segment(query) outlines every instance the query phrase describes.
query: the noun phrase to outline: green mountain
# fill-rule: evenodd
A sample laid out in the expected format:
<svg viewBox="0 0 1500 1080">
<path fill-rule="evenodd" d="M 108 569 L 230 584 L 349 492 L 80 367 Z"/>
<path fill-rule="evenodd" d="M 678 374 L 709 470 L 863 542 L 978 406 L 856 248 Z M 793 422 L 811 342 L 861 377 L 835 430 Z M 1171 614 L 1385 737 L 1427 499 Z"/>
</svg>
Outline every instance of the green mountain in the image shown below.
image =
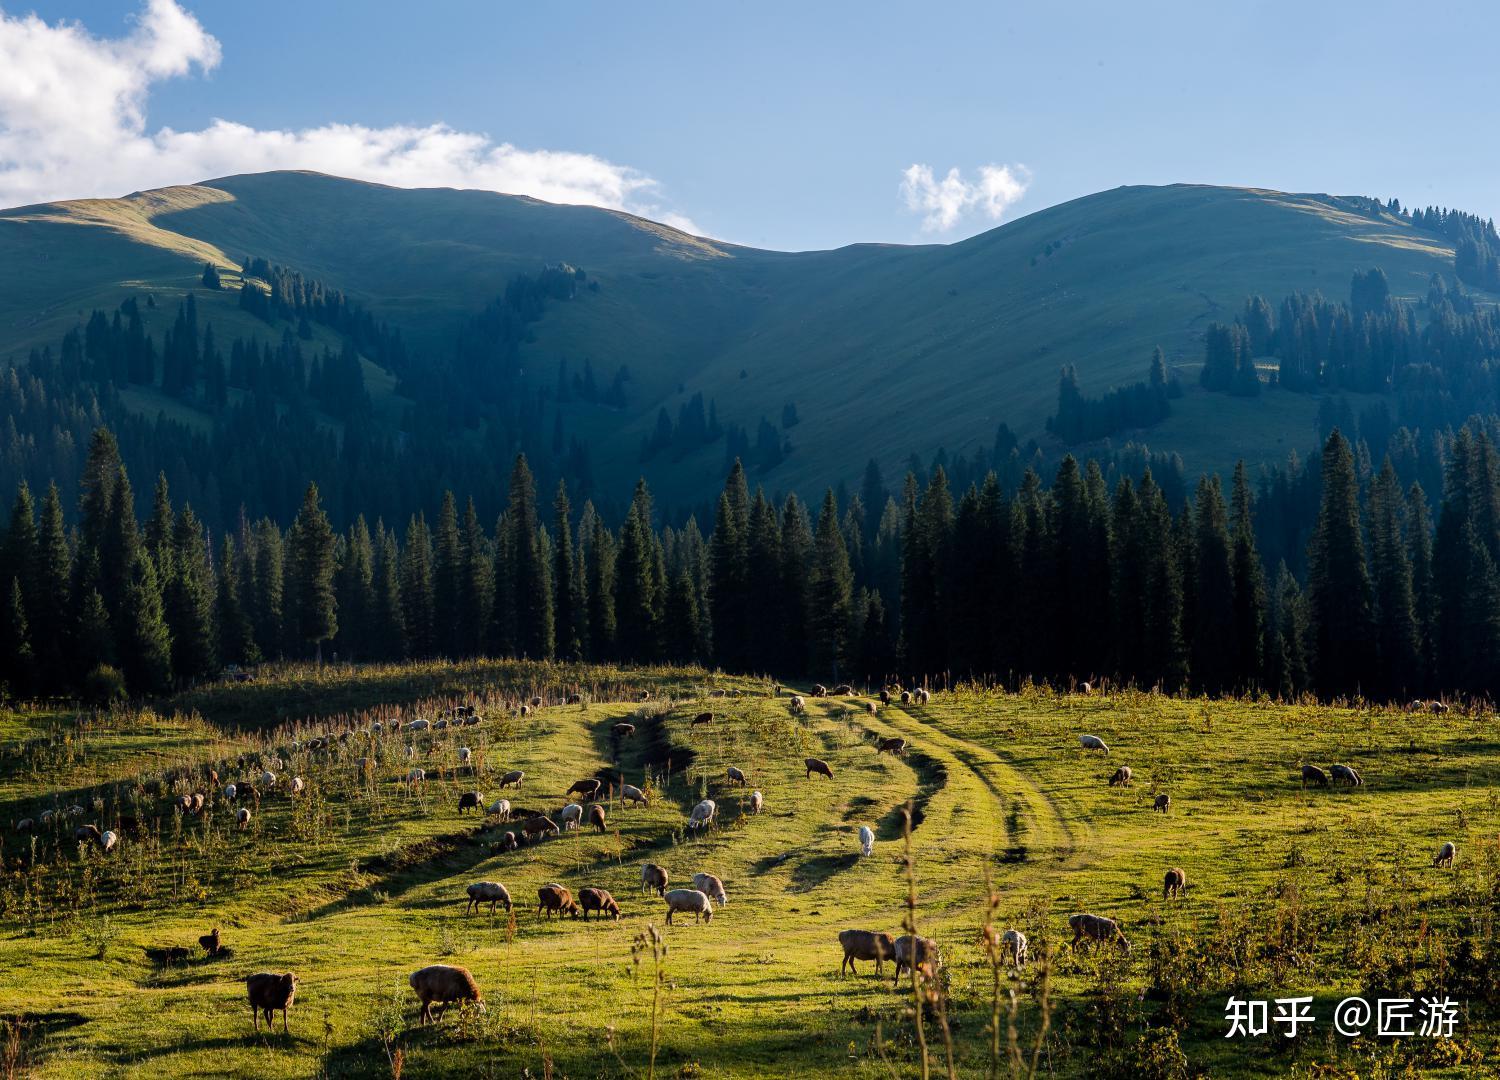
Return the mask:
<svg viewBox="0 0 1500 1080">
<path fill-rule="evenodd" d="M 1157 345 L 1187 390 L 1166 420 L 1133 437 L 1183 455 L 1190 470 L 1228 467 L 1237 457 L 1271 461 L 1312 443 L 1318 397 L 1273 389 L 1251 399 L 1206 393 L 1196 386 L 1206 326 L 1234 319 L 1251 293 L 1277 301 L 1296 290 L 1345 299 L 1356 270 L 1382 268 L 1397 298 L 1425 299 L 1432 274 L 1454 272 L 1454 244 L 1362 199 L 1201 186 L 1123 187 L 1043 210 L 960 243 L 928 246 L 856 245 L 831 251 L 780 253 L 698 238 L 627 214 L 478 191 L 396 189 L 314 174 L 285 172 L 234 177 L 108 199 L 51 204 L 0 211 L 0 358 L 22 363 L 32 348 L 56 343 L 97 309 L 112 312 L 131 295 L 141 300 L 148 335 L 169 329 L 181 294 L 195 291 L 199 324 L 212 323 L 218 341 L 281 334 L 238 304 L 241 260 L 261 257 L 339 290 L 402 333 L 414 369 L 450 354 L 468 322 L 519 276 L 561 263 L 584 270 L 591 285 L 568 303 L 545 304 L 518 352 L 526 392 L 551 391 L 563 362 L 575 376 L 588 364 L 605 383 L 623 364 L 631 375 L 623 409 L 577 401 L 556 406 L 566 436 L 587 443 L 598 487 L 617 493 L 643 472 L 667 502 L 701 502 L 722 482 L 725 442 L 641 458 L 664 408 L 671 419 L 696 393 L 715 406 L 719 420 L 755 435 L 762 417 L 779 429 L 790 402 L 801 422 L 781 432 L 791 452 L 757 479 L 771 489 L 814 493 L 825 484 L 854 479 L 870 456 L 894 473 L 910 455 L 990 446 L 999 423 L 1050 446 L 1044 421 L 1056 409 L 1059 368 L 1073 364 L 1086 394 L 1142 380 Z M 140 385 L 121 392 L 130 409 L 208 428 L 210 417 L 195 399 Z M 395 430 L 412 410 L 393 375 L 364 363 L 375 418 Z M 223 292 L 200 288 L 205 261 L 223 272 Z M 338 334 L 318 325 L 312 344 L 338 349 Z"/>
</svg>

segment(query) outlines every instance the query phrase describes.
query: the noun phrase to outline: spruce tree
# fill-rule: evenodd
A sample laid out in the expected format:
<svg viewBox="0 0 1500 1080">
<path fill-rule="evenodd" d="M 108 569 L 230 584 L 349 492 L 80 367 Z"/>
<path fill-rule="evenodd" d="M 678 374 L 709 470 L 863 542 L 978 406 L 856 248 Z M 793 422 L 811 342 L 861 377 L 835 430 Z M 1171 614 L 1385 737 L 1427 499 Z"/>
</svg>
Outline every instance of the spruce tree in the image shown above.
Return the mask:
<svg viewBox="0 0 1500 1080">
<path fill-rule="evenodd" d="M 557 649 L 558 656 L 565 659 L 578 659 L 582 656 L 584 632 L 582 607 L 579 594 L 579 579 L 576 572 L 570 504 L 565 480 L 560 480 L 554 502 L 553 583 Z"/>
<path fill-rule="evenodd" d="M 516 636 L 515 647 L 519 655 L 534 659 L 545 659 L 552 655 L 554 644 L 554 621 L 553 600 L 549 586 L 550 573 L 544 558 L 540 523 L 537 508 L 534 480 L 524 455 L 518 455 L 511 474 L 509 500 L 504 520 L 510 533 L 507 548 L 509 576 L 515 615 Z"/>
<path fill-rule="evenodd" d="M 779 545 L 780 565 L 780 587 L 776 594 L 776 607 L 783 617 L 782 629 L 778 637 L 779 653 L 776 667 L 783 671 L 799 675 L 812 670 L 809 634 L 810 602 L 808 588 L 813 548 L 812 527 L 804 506 L 794 493 L 787 496 L 781 515 L 782 528 Z"/>
<path fill-rule="evenodd" d="M 1252 497 L 1243 460 L 1237 462 L 1233 477 L 1231 522 L 1233 553 L 1234 633 L 1234 666 L 1236 685 L 1242 689 L 1250 689 L 1259 681 L 1263 668 L 1263 651 L 1266 632 L 1266 589 L 1265 578 L 1255 538 Z"/>
<path fill-rule="evenodd" d="M 3 588 L 4 612 L 0 614 L 0 682 L 12 698 L 23 698 L 32 691 L 34 680 L 34 659 L 20 580 L 16 577 L 12 577 L 8 588 Z"/>
<path fill-rule="evenodd" d="M 1438 602 L 1433 576 L 1432 528 L 1426 495 L 1419 483 L 1413 483 L 1407 494 L 1407 532 L 1412 578 L 1413 608 L 1416 618 L 1417 640 L 1417 669 L 1415 675 L 1415 689 L 1418 694 L 1429 694 L 1436 668 L 1434 656 Z"/>
<path fill-rule="evenodd" d="M 216 583 L 215 612 L 216 635 L 221 660 L 227 664 L 242 666 L 256 662 L 258 655 L 254 640 L 254 630 L 241 590 L 241 576 L 238 570 L 240 554 L 232 537 L 225 536 L 220 545 L 219 568 Z"/>
<path fill-rule="evenodd" d="M 383 523 L 377 522 L 377 534 L 376 558 L 373 576 L 373 623 L 372 644 L 377 658 L 392 661 L 403 659 L 407 654 L 404 612 L 402 600 L 400 558 L 395 532 L 384 528 Z"/>
<path fill-rule="evenodd" d="M 591 503 L 586 502 L 580 524 L 581 531 L 585 521 L 591 523 L 584 553 L 590 658 L 597 661 L 615 658 L 617 629 L 615 598 L 616 561 L 614 539 Z"/>
<path fill-rule="evenodd" d="M 461 547 L 463 574 L 458 607 L 458 651 L 463 657 L 483 655 L 494 603 L 494 574 L 493 553 L 480 521 L 474 501 L 471 497 L 466 503 L 461 532 Z"/>
<path fill-rule="evenodd" d="M 615 612 L 618 646 L 622 658 L 646 662 L 656 659 L 660 648 L 660 622 L 664 599 L 657 591 L 656 546 L 651 527 L 652 501 L 643 478 L 638 482 L 633 500 L 620 534 L 619 548 L 615 564 Z"/>
<path fill-rule="evenodd" d="M 455 498 L 451 490 L 444 492 L 434 532 L 434 599 L 436 644 L 439 654 L 451 658 L 460 655 L 458 647 L 458 621 L 459 601 L 463 587 L 464 569 Z"/>
<path fill-rule="evenodd" d="M 336 645 L 342 658 L 346 660 L 370 660 L 377 650 L 373 641 L 373 598 L 374 553 L 373 542 L 364 515 L 359 515 L 345 537 L 338 565 L 335 590 L 339 625 Z"/>
<path fill-rule="evenodd" d="M 1194 686 L 1200 691 L 1217 696 L 1237 682 L 1237 633 L 1232 546 L 1226 519 L 1226 510 L 1217 476 L 1201 478 L 1198 486 L 1194 518 L 1195 534 L 1194 615 L 1190 654 L 1190 669 Z"/>
<path fill-rule="evenodd" d="M 833 490 L 828 489 L 817 522 L 808 585 L 809 638 L 813 673 L 827 673 L 833 682 L 839 680 L 849 657 L 849 636 L 852 612 L 852 578 L 845 544 L 838 518 L 838 506 Z"/>
<path fill-rule="evenodd" d="M 204 530 L 190 506 L 185 505 L 175 521 L 170 540 L 172 573 L 164 592 L 164 611 L 172 642 L 172 670 L 176 682 L 190 684 L 210 676 L 217 670 L 217 643 L 215 637 L 213 576 L 209 561 Z"/>
<path fill-rule="evenodd" d="M 779 665 L 781 651 L 780 630 L 786 618 L 777 604 L 765 602 L 768 597 L 775 596 L 780 585 L 781 571 L 781 526 L 774 507 L 758 488 L 753 502 L 748 523 L 746 581 L 751 595 L 760 598 L 760 602 L 750 604 L 747 613 L 748 636 L 745 659 L 751 671 L 772 671 Z"/>
<path fill-rule="evenodd" d="M 1374 672 L 1371 589 L 1362 535 L 1353 451 L 1341 432 L 1336 428 L 1325 445 L 1322 460 L 1323 491 L 1316 528 L 1309 547 L 1308 599 L 1315 682 L 1319 694 L 1325 697 L 1356 694 Z"/>
<path fill-rule="evenodd" d="M 50 688 L 64 687 L 70 680 L 70 653 L 73 643 L 71 577 L 71 559 L 59 491 L 55 484 L 50 484 L 43 504 L 36 544 L 32 575 L 34 598 L 28 605 L 28 617 L 34 640 L 34 654 L 41 683 Z"/>
<path fill-rule="evenodd" d="M 418 514 L 409 521 L 401 554 L 400 578 L 403 620 L 405 629 L 408 655 L 414 658 L 425 659 L 435 655 L 436 644 L 434 634 L 435 627 L 433 557 L 430 532 L 422 515 Z"/>
<path fill-rule="evenodd" d="M 1415 612 L 1412 567 L 1404 533 L 1405 503 L 1400 483 L 1388 456 L 1370 489 L 1369 502 L 1370 555 L 1373 593 L 1375 643 L 1379 659 L 1377 687 L 1387 696 L 1405 695 L 1420 684 L 1418 656 L 1419 634 Z"/>
<path fill-rule="evenodd" d="M 714 530 L 710 539 L 711 576 L 710 608 L 715 658 L 718 663 L 731 670 L 746 670 L 749 644 L 749 619 L 752 601 L 748 576 L 750 503 L 746 478 L 741 462 L 736 458 L 717 505 Z"/>
<path fill-rule="evenodd" d="M 161 591 L 157 580 L 154 562 L 138 544 L 134 549 L 116 625 L 117 645 L 121 668 L 130 688 L 138 694 L 156 694 L 169 689 L 171 675 L 171 637 L 163 616 Z"/>
<path fill-rule="evenodd" d="M 100 665 L 113 665 L 116 661 L 115 635 L 101 594 L 96 590 L 91 590 L 80 605 L 80 616 L 76 640 L 76 669 L 73 681 L 81 681 L 83 677 Z"/>
</svg>

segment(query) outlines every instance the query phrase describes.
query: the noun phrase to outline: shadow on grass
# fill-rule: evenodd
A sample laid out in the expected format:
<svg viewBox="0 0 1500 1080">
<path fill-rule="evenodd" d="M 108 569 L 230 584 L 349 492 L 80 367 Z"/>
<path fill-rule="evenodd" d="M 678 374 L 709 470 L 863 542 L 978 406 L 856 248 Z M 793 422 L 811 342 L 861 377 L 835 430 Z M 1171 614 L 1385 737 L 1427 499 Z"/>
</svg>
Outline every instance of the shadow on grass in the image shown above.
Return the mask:
<svg viewBox="0 0 1500 1080">
<path fill-rule="evenodd" d="M 861 857 L 858 851 L 840 855 L 828 855 L 816 856 L 801 863 L 792 872 L 792 892 L 805 892 L 816 888 L 838 873 L 850 869 L 858 863 Z"/>
</svg>

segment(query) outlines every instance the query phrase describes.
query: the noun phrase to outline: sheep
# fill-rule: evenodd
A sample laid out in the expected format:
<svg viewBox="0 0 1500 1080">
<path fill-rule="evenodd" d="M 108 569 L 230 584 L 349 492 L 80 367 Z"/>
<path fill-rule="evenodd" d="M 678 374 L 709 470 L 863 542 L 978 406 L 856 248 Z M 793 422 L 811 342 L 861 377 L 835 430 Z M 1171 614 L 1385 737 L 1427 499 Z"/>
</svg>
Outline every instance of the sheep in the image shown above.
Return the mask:
<svg viewBox="0 0 1500 1080">
<path fill-rule="evenodd" d="M 236 802 L 239 792 L 238 786 L 234 783 L 230 783 L 224 786 L 223 792 L 227 801 L 232 802 Z"/>
<path fill-rule="evenodd" d="M 559 814 L 558 822 L 563 830 L 574 829 L 578 828 L 583 818 L 583 807 L 577 803 L 570 803 L 563 808 Z"/>
<path fill-rule="evenodd" d="M 916 693 L 916 698 L 917 704 L 926 706 L 930 701 L 930 692 L 925 688 L 921 688 Z"/>
<path fill-rule="evenodd" d="M 457 748 L 457 754 L 458 762 L 462 765 L 467 765 L 471 763 L 472 755 L 472 748 L 465 746 Z"/>
<path fill-rule="evenodd" d="M 35 822 L 33 818 L 27 817 L 19 820 L 15 823 L 14 830 L 17 834 L 30 833 L 35 829 Z"/>
<path fill-rule="evenodd" d="M 619 905 L 608 891 L 592 887 L 580 889 L 579 902 L 584 921 L 588 921 L 589 912 L 596 912 L 600 918 L 607 914 L 618 920 L 621 916 Z"/>
<path fill-rule="evenodd" d="M 269 1031 L 272 1027 L 274 1011 L 279 1009 L 283 1016 L 283 1033 L 287 1034 L 287 1011 L 294 1001 L 297 984 L 297 977 L 291 972 L 281 974 L 259 972 L 246 977 L 247 991 L 254 1025 L 257 1032 L 260 1017 L 263 1012 Z"/>
<path fill-rule="evenodd" d="M 103 852 L 108 853 L 112 851 L 118 844 L 118 837 L 117 833 L 111 830 L 106 830 L 101 835 L 99 842 L 99 846 Z"/>
<path fill-rule="evenodd" d="M 788 710 L 794 714 L 800 714 L 806 711 L 806 706 L 804 698 L 799 695 L 794 695 L 788 699 Z"/>
<path fill-rule="evenodd" d="M 220 930 L 216 927 L 208 934 L 200 936 L 198 940 L 200 945 L 210 957 L 218 957 L 227 952 L 226 947 L 222 945 L 220 937 Z"/>
<path fill-rule="evenodd" d="M 1164 876 L 1163 900 L 1185 894 L 1187 885 L 1185 872 L 1180 868 L 1175 867 L 1167 870 Z"/>
<path fill-rule="evenodd" d="M 495 914 L 497 905 L 503 905 L 508 914 L 512 909 L 511 895 L 502 883 L 491 881 L 478 881 L 467 886 L 466 914 L 476 913 L 484 902 L 491 903 L 491 915 Z"/>
<path fill-rule="evenodd" d="M 97 825 L 91 824 L 86 824 L 75 829 L 74 836 L 75 841 L 79 843 L 89 842 L 97 844 L 101 841 L 102 835 Z"/>
<path fill-rule="evenodd" d="M 902 705 L 910 705 L 912 702 L 912 693 L 903 690 L 900 694 L 899 698 Z"/>
<path fill-rule="evenodd" d="M 49 809 L 41 812 L 38 819 L 41 825 L 45 826 L 50 824 L 56 816 L 56 811 Z"/>
<path fill-rule="evenodd" d="M 275 787 L 277 782 L 277 778 L 275 774 L 268 770 L 264 770 L 260 778 L 260 784 L 262 788 L 270 789 Z"/>
<path fill-rule="evenodd" d="M 641 892 L 646 893 L 654 889 L 660 897 L 664 895 L 669 881 L 669 872 L 655 863 L 647 863 L 642 865 L 641 876 Z"/>
<path fill-rule="evenodd" d="M 1104 944 L 1113 943 L 1118 945 L 1123 953 L 1128 954 L 1131 949 L 1130 943 L 1115 920 L 1086 913 L 1079 913 L 1069 916 L 1068 922 L 1075 935 L 1072 943 L 1075 950 L 1079 948 L 1080 942 L 1087 938 L 1090 944 L 1095 943 Z"/>
<path fill-rule="evenodd" d="M 239 830 L 244 830 L 248 828 L 251 821 L 251 810 L 247 807 L 242 807 L 238 809 L 236 816 L 236 822 Z"/>
<path fill-rule="evenodd" d="M 648 796 L 639 788 L 629 784 L 623 784 L 621 790 L 621 803 L 637 803 L 649 806 Z"/>
<path fill-rule="evenodd" d="M 890 753 L 894 755 L 899 755 L 904 753 L 907 747 L 906 739 L 899 737 L 890 737 L 888 738 L 880 738 L 877 744 L 877 753 Z"/>
<path fill-rule="evenodd" d="M 305 789 L 305 783 L 302 777 L 298 776 L 294 776 L 290 785 L 290 791 L 293 796 L 301 794 Z"/>
<path fill-rule="evenodd" d="M 406 780 L 409 787 L 413 789 L 419 784 L 425 787 L 426 774 L 424 769 L 420 767 L 412 767 L 408 772 Z"/>
<path fill-rule="evenodd" d="M 492 852 L 508 852 L 515 851 L 520 845 L 516 835 L 513 831 L 507 831 L 502 836 L 499 842 L 492 847 Z"/>
<path fill-rule="evenodd" d="M 559 834 L 558 826 L 547 817 L 538 815 L 529 819 L 522 825 L 522 835 L 528 839 L 549 834 L 555 835 Z"/>
<path fill-rule="evenodd" d="M 727 767 L 727 782 L 733 784 L 738 784 L 746 786 L 748 782 L 746 777 L 742 770 L 734 766 Z"/>
<path fill-rule="evenodd" d="M 848 929 L 840 932 L 837 936 L 844 953 L 839 975 L 844 976 L 845 969 L 857 976 L 856 960 L 874 961 L 877 976 L 882 975 L 883 961 L 894 957 L 894 939 L 887 933 L 864 930 Z"/>
<path fill-rule="evenodd" d="M 713 712 L 703 712 L 696 715 L 692 720 L 690 726 L 699 726 L 708 725 L 712 723 L 714 716 Z"/>
<path fill-rule="evenodd" d="M 717 876 L 702 872 L 694 874 L 691 880 L 692 887 L 708 896 L 719 905 L 727 905 L 727 896 L 722 881 Z"/>
<path fill-rule="evenodd" d="M 637 703 L 644 703 L 651 700 L 652 695 L 649 690 L 639 690 L 636 695 L 636 699 Z"/>
<path fill-rule="evenodd" d="M 831 780 L 833 779 L 833 774 L 829 765 L 823 760 L 811 757 L 807 757 L 805 761 L 806 774 L 805 779 L 809 779 L 815 773 L 823 775 Z"/>
<path fill-rule="evenodd" d="M 831 693 L 837 696 L 853 696 L 855 692 L 851 684 L 843 683 L 834 687 Z"/>
<path fill-rule="evenodd" d="M 1363 782 L 1362 778 L 1356 770 L 1349 766 L 1337 763 L 1332 765 L 1330 770 L 1332 779 L 1351 787 L 1362 786 Z"/>
<path fill-rule="evenodd" d="M 565 705 L 583 705 L 583 700 L 580 694 L 574 693 L 566 696 L 565 701 Z"/>
<path fill-rule="evenodd" d="M 1109 748 L 1099 736 L 1085 734 L 1079 737 L 1079 743 L 1082 748 L 1086 750 L 1097 750 L 1107 754 L 1111 753 Z"/>
<path fill-rule="evenodd" d="M 525 717 L 529 715 L 531 711 L 531 706 L 524 704 L 519 707 L 519 714 L 521 717 Z"/>
<path fill-rule="evenodd" d="M 602 782 L 596 778 L 587 778 L 576 781 L 565 793 L 565 797 L 575 794 L 579 795 L 584 799 L 596 798 L 602 786 Z"/>
<path fill-rule="evenodd" d="M 1129 786 L 1133 776 L 1133 770 L 1128 766 L 1121 765 L 1115 772 L 1109 780 L 1109 786 Z"/>
<path fill-rule="evenodd" d="M 554 914 L 559 918 L 568 915 L 578 918 L 580 910 L 569 889 L 556 883 L 550 883 L 538 889 L 539 904 L 537 914 L 546 913 L 546 917 L 550 919 Z"/>
<path fill-rule="evenodd" d="M 1302 765 L 1301 770 L 1301 785 L 1304 790 L 1310 781 L 1320 787 L 1328 787 L 1328 775 L 1320 768 L 1314 765 Z"/>
<path fill-rule="evenodd" d="M 611 729 L 611 734 L 614 739 L 622 739 L 632 736 L 635 732 L 636 728 L 634 724 L 626 722 L 622 722 L 614 725 Z"/>
<path fill-rule="evenodd" d="M 483 1012 L 484 1006 L 481 993 L 474 979 L 466 968 L 447 965 L 429 965 L 409 975 L 409 984 L 421 1001 L 421 1021 L 423 1025 L 433 1021 L 432 1004 L 438 1004 L 437 1020 L 440 1020 L 448 1004 L 453 1002 L 473 1001 Z"/>
<path fill-rule="evenodd" d="M 1092 684 L 1086 680 L 1078 684 L 1078 692 L 1083 695 L 1088 695 L 1092 693 Z"/>
<path fill-rule="evenodd" d="M 878 712 L 876 704 L 871 701 L 866 701 L 864 704 L 867 714 L 871 716 L 876 716 Z"/>
<path fill-rule="evenodd" d="M 1456 856 L 1456 846 L 1451 842 L 1444 842 L 1433 862 L 1433 867 L 1453 867 Z"/>
<path fill-rule="evenodd" d="M 893 957 L 896 963 L 895 979 L 898 983 L 903 970 L 912 970 L 926 978 L 934 978 L 941 961 L 937 943 L 931 938 L 915 937 L 907 933 L 897 938 L 894 944 Z"/>
<path fill-rule="evenodd" d="M 428 730 L 432 727 L 431 722 L 426 719 L 418 719 L 409 722 L 404 726 L 404 730 L 411 732 L 419 732 Z"/>
<path fill-rule="evenodd" d="M 530 701 L 531 708 L 540 708 L 544 702 L 541 696 L 533 696 Z"/>
<path fill-rule="evenodd" d="M 466 810 L 473 809 L 482 812 L 484 795 L 479 791 L 471 791 L 461 794 L 457 808 L 459 814 L 463 814 Z"/>
<path fill-rule="evenodd" d="M 882 705 L 889 705 L 892 699 L 889 690 L 882 690 L 878 696 Z"/>
<path fill-rule="evenodd" d="M 184 815 L 192 813 L 192 796 L 184 793 L 173 800 L 174 807 L 176 811 Z M 50 821 L 51 817 L 50 812 L 43 814 L 43 819 L 44 823 Z"/>
<path fill-rule="evenodd" d="M 164 966 L 187 961 L 190 956 L 190 951 L 187 947 L 177 946 L 153 947 L 147 946 L 142 949 L 149 961 L 158 966 Z"/>
<path fill-rule="evenodd" d="M 713 822 L 716 816 L 717 806 L 714 800 L 706 799 L 695 806 L 691 812 L 687 825 L 688 829 L 697 830 L 703 828 Z"/>
<path fill-rule="evenodd" d="M 1006 930 L 1000 939 L 1001 946 L 1010 953 L 1013 965 L 1018 969 L 1028 962 L 1029 941 L 1023 932 L 1012 928 Z"/>
<path fill-rule="evenodd" d="M 511 806 L 508 800 L 501 798 L 492 803 L 486 810 L 486 815 L 497 816 L 503 821 L 508 820 L 511 810 Z"/>
<path fill-rule="evenodd" d="M 709 692 L 708 697 L 713 698 L 723 698 L 727 696 L 727 691 L 722 688 L 717 688 Z"/>
<path fill-rule="evenodd" d="M 694 913 L 695 923 L 699 921 L 711 922 L 714 913 L 712 904 L 708 896 L 699 890 L 677 889 L 665 893 L 664 898 L 667 904 L 666 925 L 672 925 L 674 913 Z"/>
<path fill-rule="evenodd" d="M 196 816 L 201 814 L 206 802 L 205 796 L 201 793 L 194 793 L 191 797 L 189 809 L 191 814 Z"/>
<path fill-rule="evenodd" d="M 762 809 L 763 803 L 763 798 L 762 793 L 758 790 L 751 792 L 750 801 L 750 813 L 753 815 L 758 815 Z"/>
<path fill-rule="evenodd" d="M 525 774 L 523 770 L 512 770 L 501 777 L 499 784 L 501 790 L 511 786 L 521 789 Z"/>
<path fill-rule="evenodd" d="M 595 803 L 590 808 L 588 814 L 589 823 L 597 829 L 601 834 L 607 831 L 606 815 L 603 807 L 599 804 Z"/>
</svg>

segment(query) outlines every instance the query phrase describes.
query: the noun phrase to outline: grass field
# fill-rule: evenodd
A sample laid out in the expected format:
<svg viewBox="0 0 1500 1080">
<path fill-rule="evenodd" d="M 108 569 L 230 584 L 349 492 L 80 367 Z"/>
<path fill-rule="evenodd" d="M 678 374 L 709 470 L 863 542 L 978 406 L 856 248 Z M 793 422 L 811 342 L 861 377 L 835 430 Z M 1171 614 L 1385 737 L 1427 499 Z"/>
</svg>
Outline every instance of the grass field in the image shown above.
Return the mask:
<svg viewBox="0 0 1500 1080">
<path fill-rule="evenodd" d="M 808 699 L 806 716 L 793 715 L 764 682 L 681 671 L 638 672 L 496 663 L 351 671 L 291 671 L 250 686 L 209 688 L 179 700 L 167 718 L 131 711 L 87 720 L 45 712 L 4 717 L 0 815 L 6 823 L 77 802 L 105 828 L 121 812 L 139 817 L 144 832 L 107 857 L 72 842 L 73 823 L 6 839 L 0 893 L 0 1015 L 23 1018 L 0 1064 L 22 1058 L 40 1076 L 372 1076 L 648 1076 L 673 1076 L 918 1076 L 911 986 L 862 972 L 840 979 L 837 931 L 853 926 L 900 933 L 910 884 L 904 859 L 908 805 L 917 926 L 943 949 L 942 1010 L 923 1010 L 933 1076 L 947 1073 L 946 1015 L 955 1075 L 984 1076 L 992 1066 L 991 1011 L 1000 1002 L 999 1074 L 1011 1075 L 1010 992 L 1015 991 L 1016 1052 L 1043 1075 L 1479 1075 L 1492 1068 L 1497 1039 L 1500 763 L 1493 718 L 1118 695 L 944 691 L 925 705 L 866 712 L 863 698 Z M 556 813 L 572 780 L 595 775 L 648 787 L 650 808 L 609 807 L 607 831 L 571 833 L 513 853 L 491 853 L 502 827 L 456 812 L 459 793 L 477 788 L 493 801 L 501 772 L 526 770 L 514 807 Z M 1343 1039 L 1330 1034 L 1331 1005 L 1347 994 L 1414 996 L 1432 990 L 1465 1003 L 1455 1039 Z M 304 777 L 302 796 L 268 791 L 245 832 L 220 796 L 197 818 L 173 813 L 170 782 L 220 760 L 224 780 L 254 775 L 279 757 L 281 782 Z M 1318 1023 L 1300 1039 L 1225 1040 L 1224 1005 L 1227 996 L 1314 995 Z M 643 862 L 665 865 L 677 886 L 702 869 L 722 877 L 730 898 L 710 923 L 663 925 L 664 904 L 637 887 Z M 406 974 L 435 961 L 469 967 L 488 1003 L 421 1029 Z M 424 715 L 452 701 L 476 702 L 485 720 L 475 727 L 293 749 L 310 735 Z M 294 970 L 301 980 L 287 1035 L 252 1033 L 242 978 L 255 970 Z M 609 888 L 624 908 L 618 924 L 538 918 L 536 888 L 548 882 Z M 1118 918 L 1134 949 L 1074 953 L 1066 917 L 1081 910 Z M 1034 961 L 1018 974 L 992 967 L 979 933 L 986 920 L 1027 933 Z M 216 925 L 235 956 L 157 968 L 142 947 L 192 944 Z M 504 882 L 517 902 L 513 916 L 464 915 L 464 886 L 482 878 Z M 1364 786 L 1301 789 L 1298 764 L 1353 765 Z M 700 837 L 685 833 L 686 812 L 703 796 L 719 801 L 719 825 Z M 723 777 L 734 764 L 766 798 L 759 816 Z M 1187 871 L 1188 896 L 1164 902 L 1161 875 L 1172 865 Z M 430 776 L 424 789 L 406 790 L 409 744 Z M 638 726 L 614 760 L 609 728 L 626 718 Z M 828 760 L 835 778 L 803 778 L 808 754 Z M 904 757 L 876 754 L 875 737 L 907 738 Z M 549 703 L 524 717 L 504 707 L 535 692 Z M 1459 848 L 1454 869 L 1431 866 L 1443 840 Z M 659 995 L 649 926 L 663 931 Z M 859 856 L 859 825 L 876 831 L 874 856 Z M 1104 738 L 1109 756 L 1080 749 L 1083 732 Z M 471 747 L 476 775 L 459 774 L 457 747 Z M 1120 764 L 1135 770 L 1128 789 L 1106 783 Z M 1158 792 L 1171 794 L 1170 814 L 1151 811 Z"/>
</svg>

